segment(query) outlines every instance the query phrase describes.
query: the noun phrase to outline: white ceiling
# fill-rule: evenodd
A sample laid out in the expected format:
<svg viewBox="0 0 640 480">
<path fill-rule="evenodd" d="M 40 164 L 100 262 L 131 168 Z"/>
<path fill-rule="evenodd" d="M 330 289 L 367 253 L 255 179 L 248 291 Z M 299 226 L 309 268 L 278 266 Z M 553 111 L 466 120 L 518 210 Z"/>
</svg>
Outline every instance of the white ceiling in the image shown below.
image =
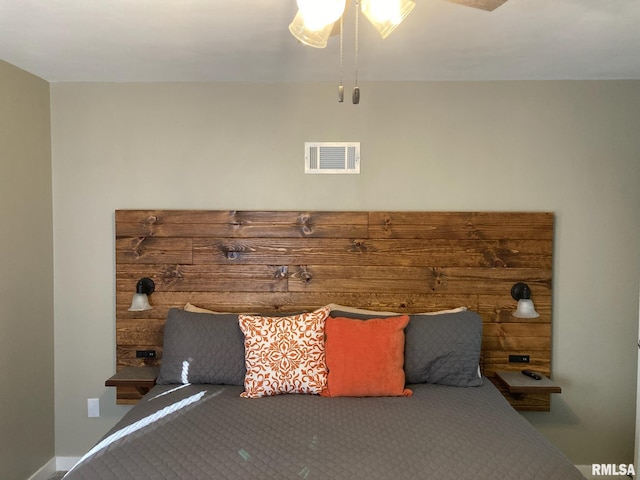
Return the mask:
<svg viewBox="0 0 640 480">
<path fill-rule="evenodd" d="M 296 0 L 0 0 L 0 59 L 10 63 L 52 82 L 88 81 L 92 82 L 215 81 L 279 82 L 284 81 L 336 81 L 339 74 L 339 38 L 334 36 L 326 49 L 320 50 L 300 45 L 288 32 L 288 25 L 297 11 Z M 363 16 L 360 25 L 359 80 L 447 80 L 640 79 L 640 0 L 510 0 L 492 13 L 439 0 L 416 0 L 416 8 L 389 38 L 382 40 Z M 354 74 L 352 7 L 345 24 L 345 77 Z"/>
</svg>

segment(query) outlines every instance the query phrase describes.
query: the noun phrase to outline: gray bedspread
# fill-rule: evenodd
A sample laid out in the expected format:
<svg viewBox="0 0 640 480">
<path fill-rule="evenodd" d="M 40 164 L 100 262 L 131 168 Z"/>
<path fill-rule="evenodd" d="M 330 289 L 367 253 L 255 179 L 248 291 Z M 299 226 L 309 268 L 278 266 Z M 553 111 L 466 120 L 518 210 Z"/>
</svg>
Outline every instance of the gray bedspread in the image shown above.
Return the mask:
<svg viewBox="0 0 640 480">
<path fill-rule="evenodd" d="M 422 384 L 410 386 L 414 396 L 393 398 L 327 398 L 310 395 L 285 395 L 256 399 L 239 398 L 242 387 L 191 385 L 179 388 L 174 385 L 157 386 L 110 431 L 98 445 L 64 478 L 70 480 L 127 479 L 392 479 L 585 480 L 563 454 L 529 425 L 507 402 L 491 382 L 485 381 L 483 386 L 467 388 Z"/>
</svg>

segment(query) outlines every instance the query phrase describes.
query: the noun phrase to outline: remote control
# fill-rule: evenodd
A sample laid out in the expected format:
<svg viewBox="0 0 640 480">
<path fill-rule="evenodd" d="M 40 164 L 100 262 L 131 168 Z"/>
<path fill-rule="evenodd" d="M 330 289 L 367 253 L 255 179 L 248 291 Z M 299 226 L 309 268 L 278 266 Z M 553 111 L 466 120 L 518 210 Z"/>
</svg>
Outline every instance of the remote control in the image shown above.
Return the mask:
<svg viewBox="0 0 640 480">
<path fill-rule="evenodd" d="M 522 370 L 522 374 L 529 377 L 534 379 L 535 380 L 541 380 L 542 378 L 541 376 L 537 374 L 530 370 Z"/>
</svg>

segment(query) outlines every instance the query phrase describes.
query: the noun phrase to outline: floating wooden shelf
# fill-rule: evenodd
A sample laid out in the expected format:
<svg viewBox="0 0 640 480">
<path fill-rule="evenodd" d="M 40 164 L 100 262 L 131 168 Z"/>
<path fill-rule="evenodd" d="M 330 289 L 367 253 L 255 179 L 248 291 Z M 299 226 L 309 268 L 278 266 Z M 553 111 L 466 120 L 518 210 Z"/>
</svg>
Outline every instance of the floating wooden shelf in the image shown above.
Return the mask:
<svg viewBox="0 0 640 480">
<path fill-rule="evenodd" d="M 159 367 L 149 366 L 143 367 L 124 367 L 114 375 L 105 381 L 105 386 L 117 388 L 116 404 L 134 404 L 154 386 L 159 371 Z"/>
<path fill-rule="evenodd" d="M 541 373 L 537 372 L 542 378 L 540 380 L 536 380 L 524 375 L 519 371 L 497 371 L 496 376 L 507 388 L 510 394 L 541 393 L 561 393 L 561 387 L 556 384 L 547 377 Z"/>
</svg>

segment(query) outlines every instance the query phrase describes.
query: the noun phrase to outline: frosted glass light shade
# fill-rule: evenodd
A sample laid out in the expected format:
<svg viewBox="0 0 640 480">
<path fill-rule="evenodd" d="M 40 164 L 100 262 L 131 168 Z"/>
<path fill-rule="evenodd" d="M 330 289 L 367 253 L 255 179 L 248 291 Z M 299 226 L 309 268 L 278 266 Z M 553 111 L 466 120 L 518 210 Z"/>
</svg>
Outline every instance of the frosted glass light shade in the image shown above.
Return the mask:
<svg viewBox="0 0 640 480">
<path fill-rule="evenodd" d="M 137 293 L 133 295 L 132 302 L 130 308 L 127 310 L 132 311 L 144 311 L 152 309 L 152 308 L 148 300 L 148 296 L 143 293 Z"/>
<path fill-rule="evenodd" d="M 529 299 L 519 299 L 518 302 L 516 311 L 512 315 L 519 318 L 536 318 L 540 316 L 535 309 L 533 302 Z"/>
<path fill-rule="evenodd" d="M 316 48 L 325 48 L 333 27 L 333 23 L 329 23 L 318 29 L 310 28 L 305 21 L 305 17 L 299 10 L 298 12 L 289 26 L 290 33 L 303 44 Z"/>
<path fill-rule="evenodd" d="M 398 26 L 415 7 L 415 3 L 411 0 L 362 0 L 361 8 L 363 13 L 371 23 L 379 32 L 383 39 L 390 35 L 394 29 Z"/>
<path fill-rule="evenodd" d="M 345 10 L 346 0 L 297 0 L 299 11 L 303 18 L 307 29 L 312 30 L 322 30 L 328 25 L 333 23 L 338 20 Z"/>
</svg>

